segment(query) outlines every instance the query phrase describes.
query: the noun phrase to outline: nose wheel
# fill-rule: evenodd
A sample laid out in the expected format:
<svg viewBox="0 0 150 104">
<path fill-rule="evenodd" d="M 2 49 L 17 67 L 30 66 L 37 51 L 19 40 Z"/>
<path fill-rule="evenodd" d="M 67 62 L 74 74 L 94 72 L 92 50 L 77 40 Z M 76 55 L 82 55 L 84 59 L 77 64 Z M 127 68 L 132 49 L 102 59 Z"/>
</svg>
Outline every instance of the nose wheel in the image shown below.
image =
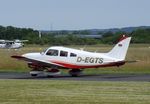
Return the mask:
<svg viewBox="0 0 150 104">
<path fill-rule="evenodd" d="M 44 72 L 41 70 L 34 69 L 30 71 L 30 75 L 34 77 L 38 76 L 40 74 Z"/>
<path fill-rule="evenodd" d="M 61 73 L 59 69 L 52 68 L 51 70 L 51 68 L 44 72 L 44 74 L 49 77 L 51 77 L 56 76 L 61 74 Z"/>
</svg>

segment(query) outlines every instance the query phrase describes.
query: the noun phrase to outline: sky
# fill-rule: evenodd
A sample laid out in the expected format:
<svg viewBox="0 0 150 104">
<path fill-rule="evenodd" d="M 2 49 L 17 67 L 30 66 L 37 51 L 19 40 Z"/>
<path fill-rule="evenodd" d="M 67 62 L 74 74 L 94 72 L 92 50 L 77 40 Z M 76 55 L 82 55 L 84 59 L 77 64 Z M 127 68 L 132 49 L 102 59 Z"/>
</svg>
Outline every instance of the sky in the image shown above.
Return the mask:
<svg viewBox="0 0 150 104">
<path fill-rule="evenodd" d="M 41 30 L 70 30 L 91 29 L 97 29 L 118 28 L 134 26 L 150 26 L 150 12 L 149 14 L 150 6 L 150 0 L 0 0 L 0 25 L 5 26 L 11 26 L 27 28 L 31 28 Z"/>
</svg>

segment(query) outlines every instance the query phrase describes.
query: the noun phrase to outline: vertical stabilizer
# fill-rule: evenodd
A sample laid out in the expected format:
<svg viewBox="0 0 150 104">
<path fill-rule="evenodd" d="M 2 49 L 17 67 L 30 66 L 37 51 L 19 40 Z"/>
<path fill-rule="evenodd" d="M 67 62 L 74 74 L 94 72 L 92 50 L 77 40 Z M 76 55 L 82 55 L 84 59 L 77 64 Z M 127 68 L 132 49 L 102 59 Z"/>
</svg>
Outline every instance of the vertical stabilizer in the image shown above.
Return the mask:
<svg viewBox="0 0 150 104">
<path fill-rule="evenodd" d="M 128 37 L 124 35 L 123 36 L 111 51 L 106 54 L 110 57 L 111 57 L 121 60 L 125 60 L 125 59 L 129 45 L 131 38 L 132 37 Z"/>
</svg>

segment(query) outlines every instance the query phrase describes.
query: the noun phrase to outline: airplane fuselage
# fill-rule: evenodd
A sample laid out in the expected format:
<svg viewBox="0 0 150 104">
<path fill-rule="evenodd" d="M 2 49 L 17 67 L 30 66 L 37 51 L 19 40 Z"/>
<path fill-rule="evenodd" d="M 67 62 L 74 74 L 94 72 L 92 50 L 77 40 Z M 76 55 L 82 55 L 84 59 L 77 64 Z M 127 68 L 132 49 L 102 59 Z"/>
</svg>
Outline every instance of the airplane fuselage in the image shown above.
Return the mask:
<svg viewBox="0 0 150 104">
<path fill-rule="evenodd" d="M 24 54 L 23 57 L 41 62 L 45 62 L 45 63 L 57 65 L 61 67 L 74 69 L 89 68 L 100 67 L 115 65 L 111 63 L 114 63 L 120 61 L 120 62 L 125 60 L 120 60 L 113 58 L 109 57 L 102 53 L 94 53 L 81 50 L 71 49 L 72 48 L 58 47 L 51 47 L 48 49 L 43 53 L 32 53 Z M 48 54 L 49 51 L 54 51 L 52 50 L 57 51 L 56 54 Z"/>
</svg>

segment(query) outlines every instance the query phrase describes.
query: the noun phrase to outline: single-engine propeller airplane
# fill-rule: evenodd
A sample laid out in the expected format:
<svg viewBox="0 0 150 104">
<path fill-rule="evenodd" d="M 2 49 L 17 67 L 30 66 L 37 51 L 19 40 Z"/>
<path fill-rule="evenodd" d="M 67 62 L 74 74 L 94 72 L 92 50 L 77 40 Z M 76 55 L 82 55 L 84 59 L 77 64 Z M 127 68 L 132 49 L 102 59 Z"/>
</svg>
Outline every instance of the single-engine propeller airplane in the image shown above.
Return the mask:
<svg viewBox="0 0 150 104">
<path fill-rule="evenodd" d="M 27 42 L 29 40 L 19 40 L 17 39 L 13 41 L 7 40 L 0 40 L 0 48 L 13 49 L 18 49 L 23 47 L 24 46 L 23 42 Z"/>
<path fill-rule="evenodd" d="M 28 66 L 33 69 L 30 72 L 31 76 L 36 76 L 41 73 L 45 73 L 48 76 L 54 76 L 60 74 L 62 74 L 61 73 L 60 69 L 62 68 L 69 69 L 69 74 L 72 76 L 79 76 L 83 70 L 83 69 L 88 68 L 92 68 L 107 67 L 116 66 L 118 67 L 125 64 L 126 63 L 125 59 L 126 55 L 129 45 L 131 38 L 124 35 L 123 36 L 110 52 L 106 53 L 101 53 L 89 52 L 82 50 L 80 50 L 69 48 L 57 46 L 51 47 L 49 48 L 45 51 L 41 53 L 27 53 L 20 56 L 16 56 L 16 55 L 10 57 L 26 61 L 28 62 Z"/>
</svg>

